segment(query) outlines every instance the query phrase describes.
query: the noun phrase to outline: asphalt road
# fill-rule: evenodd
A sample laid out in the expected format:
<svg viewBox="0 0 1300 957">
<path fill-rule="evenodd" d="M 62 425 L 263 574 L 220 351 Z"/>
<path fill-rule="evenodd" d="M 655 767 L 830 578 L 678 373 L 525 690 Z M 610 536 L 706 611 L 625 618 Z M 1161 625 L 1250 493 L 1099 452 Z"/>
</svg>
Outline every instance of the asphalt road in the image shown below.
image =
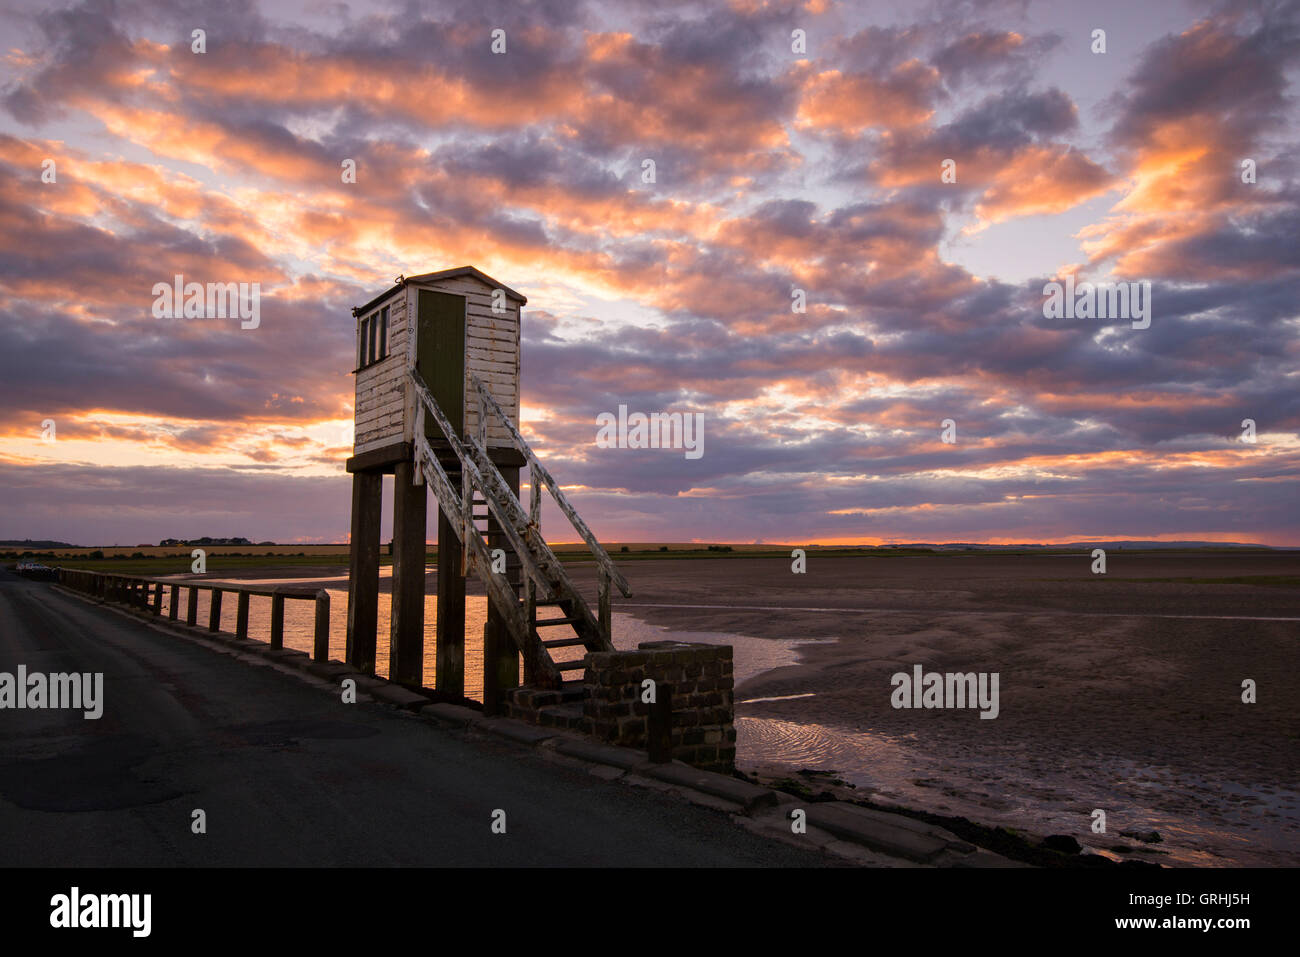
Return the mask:
<svg viewBox="0 0 1300 957">
<path fill-rule="evenodd" d="M 338 696 L 264 664 L 247 663 L 0 571 L 0 672 L 103 672 L 105 709 L 99 720 L 85 720 L 81 711 L 0 709 L 0 866 L 825 866 L 827 858 L 750 834 L 721 814 L 664 794 L 594 777 L 503 742 L 470 740 L 372 703 L 342 704 Z M 490 822 L 496 809 L 506 811 L 506 834 L 492 834 Z M 191 833 L 192 811 L 206 813 L 207 834 Z"/>
</svg>

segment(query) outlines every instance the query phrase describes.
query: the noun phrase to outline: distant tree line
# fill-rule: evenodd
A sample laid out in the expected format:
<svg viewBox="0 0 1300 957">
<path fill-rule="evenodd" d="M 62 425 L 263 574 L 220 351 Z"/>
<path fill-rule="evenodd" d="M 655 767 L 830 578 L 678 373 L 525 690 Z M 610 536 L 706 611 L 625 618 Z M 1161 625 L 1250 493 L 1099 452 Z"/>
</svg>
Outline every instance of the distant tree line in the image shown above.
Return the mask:
<svg viewBox="0 0 1300 957">
<path fill-rule="evenodd" d="M 272 546 L 277 543 L 269 541 L 253 542 L 243 537 L 216 538 L 212 537 L 203 537 L 185 540 L 172 538 L 164 539 L 159 543 L 160 547 L 192 546 L 190 545 L 209 546 L 249 545 L 266 546 Z"/>
</svg>

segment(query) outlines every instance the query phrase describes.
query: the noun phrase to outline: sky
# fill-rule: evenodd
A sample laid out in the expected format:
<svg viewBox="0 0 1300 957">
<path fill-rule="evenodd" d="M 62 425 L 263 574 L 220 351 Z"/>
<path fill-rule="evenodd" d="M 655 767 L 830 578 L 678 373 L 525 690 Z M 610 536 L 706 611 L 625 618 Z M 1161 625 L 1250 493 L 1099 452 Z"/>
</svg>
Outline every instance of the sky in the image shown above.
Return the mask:
<svg viewBox="0 0 1300 957">
<path fill-rule="evenodd" d="M 305 543 L 347 541 L 355 344 L 352 310 L 404 276 L 470 264 L 523 293 L 520 425 L 601 540 L 806 543 L 1013 542 L 1150 539 L 1300 544 L 1300 186 L 1297 182 L 1300 4 L 1225 2 L 760 2 L 303 2 L 108 0 L 0 3 L 0 408 L 0 537 L 127 545 L 206 535 Z M 257 283 L 262 295 L 256 329 L 235 319 L 159 318 L 153 288 L 179 274 L 187 281 Z M 598 415 L 628 411 L 702 413 L 704 453 L 598 446 Z M 1067 278 L 1149 289 L 1150 321 L 1047 314 L 1045 288 Z M 556 511 L 546 513 L 550 538 L 572 540 Z"/>
</svg>

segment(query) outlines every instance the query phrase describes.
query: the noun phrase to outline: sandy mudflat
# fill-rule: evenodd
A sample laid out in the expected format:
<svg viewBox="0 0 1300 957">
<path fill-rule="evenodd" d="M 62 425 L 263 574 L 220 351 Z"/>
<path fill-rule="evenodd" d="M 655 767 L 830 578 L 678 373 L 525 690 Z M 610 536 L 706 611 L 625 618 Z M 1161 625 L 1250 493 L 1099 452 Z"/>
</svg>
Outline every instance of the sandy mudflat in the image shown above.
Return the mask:
<svg viewBox="0 0 1300 957">
<path fill-rule="evenodd" d="M 1300 588 L 1145 581 L 1141 579 L 1300 575 L 1300 556 L 1142 556 L 1111 552 L 1107 578 L 1090 575 L 1087 557 L 811 558 L 807 576 L 792 575 L 787 561 L 759 559 L 629 563 L 626 572 L 638 594 L 617 607 L 660 626 L 776 638 L 834 638 L 800 647 L 800 664 L 764 673 L 738 689 L 737 700 L 813 693 L 813 697 L 739 705 L 737 713 L 749 759 L 834 767 L 861 787 L 907 804 L 1044 833 L 1066 832 L 1099 849 L 1132 842 L 1118 838 L 1119 829 L 1155 827 L 1167 839 L 1150 858 L 1170 863 L 1300 864 L 1300 622 L 1156 617 L 1160 615 L 1300 618 Z M 1000 673 L 1000 717 L 981 721 L 976 711 L 893 709 L 890 676 L 920 663 L 927 671 Z M 1100 806 L 1109 816 L 1108 835 L 1091 834 L 1089 813 Z M 636 602 L 751 606 L 729 609 L 644 607 Z M 1248 706 L 1240 699 L 1243 678 L 1256 680 L 1260 701 Z"/>
<path fill-rule="evenodd" d="M 1088 555 L 821 558 L 810 551 L 807 575 L 793 575 L 786 559 L 744 558 L 625 562 L 623 568 L 635 592 L 614 609 L 672 630 L 822 641 L 799 646 L 799 663 L 763 673 L 738 688 L 737 700 L 808 694 L 793 700 L 737 704 L 741 764 L 833 768 L 873 798 L 1043 834 L 1067 833 L 1100 851 L 1139 844 L 1120 837 L 1119 830 L 1158 830 L 1166 840 L 1140 854 L 1170 864 L 1300 865 L 1300 586 L 1300 554 L 1151 554 L 1110 551 L 1107 576 L 1092 576 Z M 890 677 L 917 664 L 931 672 L 999 672 L 1000 715 L 983 721 L 976 711 L 893 709 Z M 1276 585 L 1157 581 L 1261 576 L 1282 581 Z M 346 574 L 345 567 L 285 569 L 285 577 Z M 595 601 L 592 567 L 573 566 L 570 572 Z M 1107 835 L 1091 833 L 1091 812 L 1099 807 L 1108 813 Z M 1258 683 L 1258 704 L 1240 701 L 1242 679 Z"/>
</svg>

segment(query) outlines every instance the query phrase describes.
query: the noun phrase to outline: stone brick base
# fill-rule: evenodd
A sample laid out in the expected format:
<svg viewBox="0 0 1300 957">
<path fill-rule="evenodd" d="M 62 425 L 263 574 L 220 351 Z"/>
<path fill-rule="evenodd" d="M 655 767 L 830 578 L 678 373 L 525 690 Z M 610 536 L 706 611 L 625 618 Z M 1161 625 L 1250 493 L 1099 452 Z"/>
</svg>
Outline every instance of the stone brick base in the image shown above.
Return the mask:
<svg viewBox="0 0 1300 957">
<path fill-rule="evenodd" d="M 588 653 L 583 684 L 568 682 L 562 691 L 520 687 L 506 693 L 504 707 L 506 716 L 541 726 L 581 731 L 607 743 L 643 750 L 647 750 L 650 705 L 642 700 L 644 679 L 655 680 L 657 696 L 670 691 L 672 703 L 671 758 L 704 769 L 730 773 L 735 763 L 733 651 L 731 646 L 670 641 L 641 643 L 638 650 Z"/>
<path fill-rule="evenodd" d="M 671 757 L 703 769 L 728 772 L 734 768 L 736 734 L 734 726 L 733 662 L 731 646 L 669 641 L 641 643 L 637 651 L 594 652 L 587 655 L 583 709 L 588 733 L 605 742 L 640 749 L 647 748 L 649 704 L 642 701 L 642 681 L 652 678 L 660 695 L 670 688 L 672 704 Z"/>
<path fill-rule="evenodd" d="M 581 703 L 581 691 L 570 692 L 523 687 L 509 690 L 504 697 L 503 713 L 507 717 L 546 727 L 583 731 L 587 730 Z"/>
</svg>

